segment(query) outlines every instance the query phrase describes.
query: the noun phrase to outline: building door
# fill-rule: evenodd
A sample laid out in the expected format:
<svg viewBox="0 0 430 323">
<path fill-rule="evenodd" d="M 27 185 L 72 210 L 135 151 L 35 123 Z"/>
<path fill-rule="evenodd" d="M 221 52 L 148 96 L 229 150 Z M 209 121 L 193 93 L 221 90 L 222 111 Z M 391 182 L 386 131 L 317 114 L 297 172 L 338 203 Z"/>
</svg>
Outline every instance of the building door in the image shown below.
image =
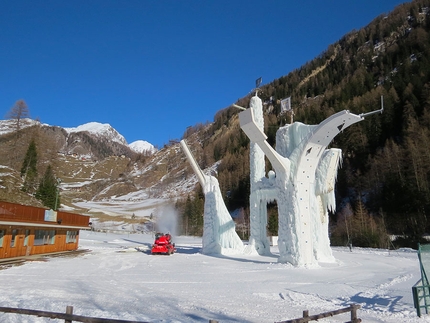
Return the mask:
<svg viewBox="0 0 430 323">
<path fill-rule="evenodd" d="M 16 257 L 25 256 L 27 251 L 27 246 L 25 245 L 26 239 L 25 234 L 25 230 L 21 228 L 15 228 L 11 230 L 10 251 L 9 257 Z"/>
<path fill-rule="evenodd" d="M 31 251 L 31 246 L 30 235 L 31 231 L 29 229 L 25 229 L 24 234 L 24 243 L 25 255 L 28 256 L 30 255 Z"/>
</svg>

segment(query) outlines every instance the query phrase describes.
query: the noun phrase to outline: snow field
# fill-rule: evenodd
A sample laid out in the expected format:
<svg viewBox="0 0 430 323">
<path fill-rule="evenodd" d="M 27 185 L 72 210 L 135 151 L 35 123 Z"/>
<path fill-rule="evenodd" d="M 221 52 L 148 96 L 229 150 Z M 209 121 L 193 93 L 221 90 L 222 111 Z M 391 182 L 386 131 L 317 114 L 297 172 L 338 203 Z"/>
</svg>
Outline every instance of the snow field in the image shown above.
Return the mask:
<svg viewBox="0 0 430 323">
<path fill-rule="evenodd" d="M 348 248 L 332 248 L 337 263 L 321 263 L 316 268 L 299 268 L 276 262 L 279 255 L 277 247 L 271 247 L 272 256 L 245 255 L 228 256 L 210 256 L 201 254 L 201 238 L 179 237 L 173 239 L 178 252 L 170 256 L 152 256 L 149 251 L 154 237 L 149 234 L 117 234 L 80 231 L 80 249 L 89 249 L 89 252 L 73 256 L 48 257 L 41 261 L 34 261 L 0 270 L 0 282 L 2 289 L 0 296 L 0 305 L 64 313 L 67 305 L 74 306 L 74 314 L 97 317 L 169 323 L 178 322 L 207 322 L 211 319 L 224 323 L 229 322 L 251 322 L 268 323 L 301 317 L 303 310 L 307 309 L 311 315 L 346 307 L 354 303 L 363 305 L 357 315 L 365 322 L 430 322 L 430 317 L 417 318 L 413 304 L 411 287 L 420 278 L 417 254 L 409 249 L 393 251 L 354 248 L 351 253 Z M 0 322 L 55 322 L 50 319 L 9 314 L 0 314 Z M 320 320 L 324 323 L 348 321 L 350 317 L 348 313 Z"/>
</svg>

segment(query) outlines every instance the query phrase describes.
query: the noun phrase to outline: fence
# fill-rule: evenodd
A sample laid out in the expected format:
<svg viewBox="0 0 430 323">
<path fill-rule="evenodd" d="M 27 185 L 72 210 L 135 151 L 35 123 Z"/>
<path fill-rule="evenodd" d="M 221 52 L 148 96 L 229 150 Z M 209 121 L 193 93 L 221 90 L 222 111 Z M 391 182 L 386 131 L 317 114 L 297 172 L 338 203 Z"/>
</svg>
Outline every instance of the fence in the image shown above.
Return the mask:
<svg viewBox="0 0 430 323">
<path fill-rule="evenodd" d="M 418 255 L 420 266 L 421 275 L 421 279 L 412 287 L 412 291 L 414 303 L 414 305 L 417 311 L 417 314 L 420 318 L 424 311 L 426 315 L 429 313 L 430 305 L 430 286 L 429 281 L 427 275 L 427 269 L 430 273 L 430 245 L 422 245 L 418 244 Z"/>
<path fill-rule="evenodd" d="M 73 306 L 67 306 L 66 313 L 62 313 L 43 311 L 26 309 L 6 307 L 0 307 L 0 312 L 9 313 L 13 313 L 19 315 L 29 315 L 41 317 L 46 317 L 51 319 L 55 319 L 64 320 L 65 323 L 79 322 L 90 323 L 148 323 L 150 322 L 138 321 L 134 321 L 113 319 L 101 318 L 90 317 L 78 315 L 73 314 Z M 209 323 L 218 323 L 218 321 L 213 320 L 209 320 Z"/>
<path fill-rule="evenodd" d="M 73 314 L 73 306 L 66 306 L 66 313 L 51 312 L 45 311 L 6 307 L 0 307 L 0 312 L 7 313 L 11 313 L 19 315 L 29 315 L 41 317 L 46 317 L 52 319 L 64 320 L 65 323 L 79 322 L 88 323 L 150 323 L 148 322 L 113 319 L 89 317 Z M 310 316 L 307 310 L 303 311 L 303 317 L 301 318 L 278 322 L 275 323 L 305 323 L 311 321 L 316 321 L 320 319 L 344 313 L 351 312 L 351 321 L 346 323 L 357 323 L 361 322 L 361 319 L 357 318 L 357 310 L 362 307 L 359 305 L 351 305 L 350 307 Z M 215 320 L 209 320 L 209 323 L 219 323 Z"/>
<path fill-rule="evenodd" d="M 315 315 L 309 316 L 309 314 L 307 310 L 303 311 L 303 317 L 301 318 L 278 322 L 276 323 L 305 323 L 311 321 L 316 321 L 320 319 L 344 313 L 351 312 L 351 321 L 347 322 L 348 323 L 357 323 L 361 322 L 361 319 L 357 318 L 357 310 L 361 308 L 361 306 L 359 305 L 351 305 L 349 307 L 333 311 L 322 313 Z"/>
</svg>

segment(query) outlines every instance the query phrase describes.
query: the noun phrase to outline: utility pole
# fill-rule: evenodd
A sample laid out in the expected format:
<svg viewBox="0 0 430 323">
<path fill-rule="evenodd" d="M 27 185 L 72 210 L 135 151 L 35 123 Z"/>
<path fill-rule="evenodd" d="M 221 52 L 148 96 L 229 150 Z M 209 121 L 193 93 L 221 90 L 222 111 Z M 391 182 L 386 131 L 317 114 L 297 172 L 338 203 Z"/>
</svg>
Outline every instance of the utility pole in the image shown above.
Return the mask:
<svg viewBox="0 0 430 323">
<path fill-rule="evenodd" d="M 57 207 L 59 195 L 59 186 L 61 182 L 61 179 L 57 178 L 56 196 L 55 207 L 55 211 L 57 211 Z"/>
</svg>

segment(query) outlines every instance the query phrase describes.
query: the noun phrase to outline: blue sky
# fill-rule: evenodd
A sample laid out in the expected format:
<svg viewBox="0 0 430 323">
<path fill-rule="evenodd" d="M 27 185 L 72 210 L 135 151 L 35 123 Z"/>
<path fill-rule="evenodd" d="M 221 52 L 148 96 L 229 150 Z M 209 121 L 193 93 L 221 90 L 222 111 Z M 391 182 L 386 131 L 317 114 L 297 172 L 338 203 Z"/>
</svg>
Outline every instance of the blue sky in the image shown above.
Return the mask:
<svg viewBox="0 0 430 323">
<path fill-rule="evenodd" d="M 27 102 L 32 118 L 39 118 L 41 122 L 64 127 L 76 127 L 88 122 L 109 123 L 130 142 L 141 139 L 161 147 L 171 139 L 180 139 L 187 127 L 201 122 L 212 121 L 216 112 L 228 106 L 251 91 L 258 76 L 266 84 L 294 70 L 321 53 L 348 32 L 365 26 L 380 14 L 387 13 L 406 1 L 388 0 L 338 0 L 316 1 L 258 0 L 79 0 L 73 1 L 43 0 L 2 0 L 0 4 L 0 111 L 2 119 L 19 98 Z"/>
</svg>

